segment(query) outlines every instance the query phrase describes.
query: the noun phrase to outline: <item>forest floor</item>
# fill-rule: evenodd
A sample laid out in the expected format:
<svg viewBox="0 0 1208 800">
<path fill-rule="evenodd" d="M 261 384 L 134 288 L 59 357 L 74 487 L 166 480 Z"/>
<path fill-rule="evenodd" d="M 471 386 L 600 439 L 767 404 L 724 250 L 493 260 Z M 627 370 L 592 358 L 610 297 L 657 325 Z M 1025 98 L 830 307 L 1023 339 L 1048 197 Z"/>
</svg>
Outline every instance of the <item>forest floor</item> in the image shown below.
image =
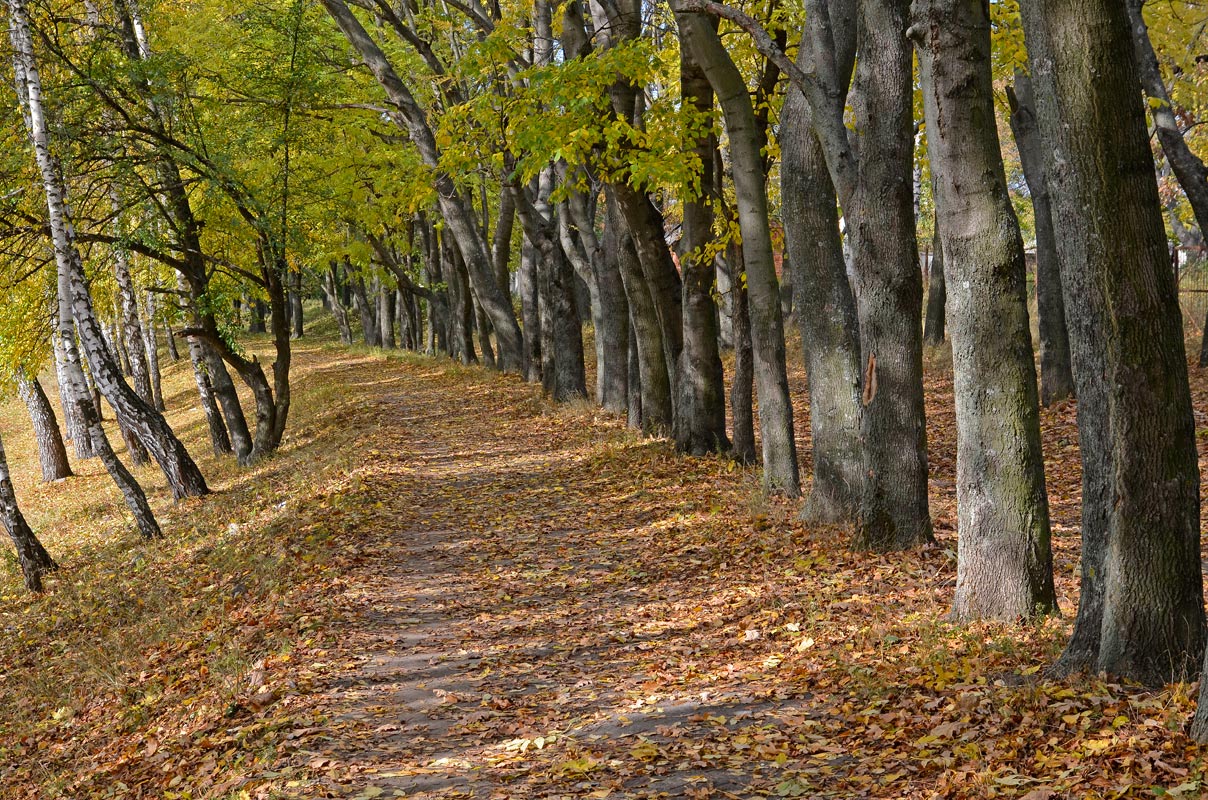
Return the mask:
<svg viewBox="0 0 1208 800">
<path fill-rule="evenodd" d="M 955 577 L 954 417 L 944 351 L 929 354 L 928 398 L 932 501 L 939 546 L 900 555 L 852 554 L 844 530 L 801 526 L 793 503 L 763 497 L 755 474 L 723 458 L 678 458 L 667 442 L 642 440 L 586 402 L 556 408 L 516 379 L 439 360 L 343 349 L 320 337 L 296 343 L 293 414 L 282 453 L 248 471 L 209 456 L 185 363 L 167 370 L 169 418 L 200 460 L 216 494 L 172 505 L 155 470 L 141 470 L 166 533 L 164 542 L 141 544 L 97 464 L 80 464 L 81 477 L 41 487 L 22 409 L 6 405 L 0 423 L 27 515 L 63 567 L 40 598 L 23 595 L 12 559 L 0 564 L 0 798 L 152 797 L 156 798 L 389 797 L 453 798 L 1100 797 L 1201 796 L 1208 782 L 1203 754 L 1181 734 L 1194 706 L 1194 684 L 1149 691 L 1090 678 L 1048 681 L 1043 672 L 1061 650 L 1077 603 L 1079 470 L 1072 403 L 1043 412 L 1061 617 L 1026 627 L 945 623 Z M 1193 369 L 1199 435 L 1207 435 L 1208 376 Z M 793 375 L 800 421 L 806 419 L 802 376 Z M 801 448 L 808 468 L 808 425 L 800 424 Z"/>
</svg>

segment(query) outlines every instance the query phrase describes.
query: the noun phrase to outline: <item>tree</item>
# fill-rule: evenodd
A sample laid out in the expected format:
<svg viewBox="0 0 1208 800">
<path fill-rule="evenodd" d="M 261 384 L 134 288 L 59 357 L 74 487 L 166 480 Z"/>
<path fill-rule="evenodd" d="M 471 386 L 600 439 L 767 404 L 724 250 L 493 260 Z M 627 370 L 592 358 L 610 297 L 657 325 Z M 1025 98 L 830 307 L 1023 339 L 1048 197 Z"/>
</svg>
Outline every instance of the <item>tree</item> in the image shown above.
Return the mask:
<svg viewBox="0 0 1208 800">
<path fill-rule="evenodd" d="M 957 580 L 952 617 L 959 620 L 991 618 L 1013 621 L 1051 612 L 1056 608 L 1035 370 L 1028 316 L 1023 242 L 1007 189 L 996 125 L 990 63 L 990 22 L 988 5 L 981 0 L 923 0 L 915 4 L 912 31 L 918 42 L 927 126 L 927 140 L 935 191 L 937 233 L 942 244 L 945 283 L 952 288 L 945 303 L 952 345 L 958 443 L 957 460 L 958 540 Z"/>
<path fill-rule="evenodd" d="M 1044 162 L 1044 147 L 1038 126 L 1031 82 L 1027 75 L 1017 71 L 1014 78 L 1014 85 L 1006 88 L 1011 111 L 1010 123 L 1018 149 L 1034 212 L 1036 247 L 1036 288 L 1040 350 L 1040 402 L 1046 406 L 1074 395 L 1074 384 L 1070 356 L 1069 336 L 1067 328 L 1051 200 Z"/>
<path fill-rule="evenodd" d="M 859 331 L 855 297 L 848 276 L 839 224 L 836 190 L 827 167 L 826 154 L 811 117 L 813 112 L 800 86 L 789 87 L 781 117 L 781 190 L 787 254 L 793 265 L 794 296 L 809 386 L 813 466 L 812 485 L 802 512 L 807 521 L 842 524 L 855 521 L 864 482 L 863 450 L 860 439 L 861 404 L 860 399 L 861 365 Z M 806 18 L 811 30 L 804 36 L 797 60 L 802 70 L 819 73 L 815 65 L 824 58 L 834 58 L 831 73 L 835 85 L 827 89 L 826 96 L 846 96 L 854 65 L 856 38 L 856 3 L 852 0 L 820 4 L 818 13 Z M 825 36 L 822 55 L 815 55 L 814 40 Z M 834 113 L 827 108 L 817 113 Z"/>
<path fill-rule="evenodd" d="M 44 548 L 28 524 L 18 506 L 2 441 L 0 444 L 0 519 L 14 544 L 23 575 L 26 588 L 32 592 L 43 592 L 42 576 L 47 572 L 58 569 L 58 565 Z"/>
<path fill-rule="evenodd" d="M 923 296 L 914 222 L 911 173 L 913 164 L 912 76 L 912 48 L 906 37 L 909 3 L 902 0 L 861 0 L 859 7 L 858 50 L 854 94 L 857 139 L 861 142 L 855 188 L 849 201 L 840 198 L 848 214 L 863 363 L 861 436 L 864 450 L 866 480 L 857 517 L 856 547 L 876 550 L 901 549 L 929 542 L 933 538 L 928 509 L 927 454 L 922 378 L 921 312 Z"/>
<path fill-rule="evenodd" d="M 1185 676 L 1200 665 L 1204 642 L 1204 613 L 1199 547 L 1199 473 L 1177 293 L 1168 263 L 1163 221 L 1134 60 L 1119 56 L 1132 50 L 1127 15 L 1123 5 L 1105 0 L 1026 0 L 1021 7 L 1040 127 L 1046 142 L 1046 171 L 1061 232 L 1058 249 L 1078 401 L 1079 443 L 1083 461 L 1082 585 L 1073 634 L 1059 663 L 1058 671 L 1089 670 L 1156 685 Z"/>
<path fill-rule="evenodd" d="M 27 376 L 22 369 L 17 376 L 18 391 L 29 413 L 37 442 L 43 482 L 51 482 L 64 479 L 73 475 L 54 411 L 37 378 Z"/>
</svg>

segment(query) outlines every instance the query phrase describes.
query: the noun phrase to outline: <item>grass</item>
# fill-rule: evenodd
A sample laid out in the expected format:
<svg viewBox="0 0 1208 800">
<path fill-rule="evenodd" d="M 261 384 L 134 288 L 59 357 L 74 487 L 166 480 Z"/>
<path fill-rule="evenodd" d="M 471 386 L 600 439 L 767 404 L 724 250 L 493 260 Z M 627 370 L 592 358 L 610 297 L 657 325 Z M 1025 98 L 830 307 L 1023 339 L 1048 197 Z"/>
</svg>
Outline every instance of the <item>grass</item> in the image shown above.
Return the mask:
<svg viewBox="0 0 1208 800">
<path fill-rule="evenodd" d="M 326 337 L 295 342 L 294 397 L 288 434 L 280 453 L 247 470 L 212 455 L 187 361 L 167 365 L 163 377 L 169 420 L 200 465 L 215 492 L 207 497 L 173 504 L 161 474 L 153 466 L 137 472 L 165 531 L 165 541 L 146 544 L 138 538 L 119 494 L 96 461 L 72 462 L 78 477 L 43 486 L 25 411 L 14 399 L 4 404 L 0 427 L 11 457 L 15 486 L 28 519 L 63 569 L 48 579 L 46 595 L 34 598 L 22 592 L 16 560 L 6 554 L 0 573 L 0 797 L 105 796 L 111 775 L 139 756 L 158 759 L 156 769 L 194 769 L 189 752 L 216 717 L 237 723 L 251 697 L 264 691 L 300 692 L 303 684 L 276 681 L 282 666 L 304 652 L 320 651 L 332 634 L 324 624 L 323 594 L 338 583 L 330 544 L 338 533 L 323 526 L 321 508 L 339 503 L 347 489 L 360 413 L 341 380 L 324 377 L 360 367 L 381 356 L 335 352 Z M 215 775 L 238 776 L 272 754 L 256 751 L 254 734 L 213 755 Z M 246 346 L 268 360 L 268 341 L 252 337 Z M 111 419 L 106 427 L 114 443 L 121 443 Z"/>
</svg>

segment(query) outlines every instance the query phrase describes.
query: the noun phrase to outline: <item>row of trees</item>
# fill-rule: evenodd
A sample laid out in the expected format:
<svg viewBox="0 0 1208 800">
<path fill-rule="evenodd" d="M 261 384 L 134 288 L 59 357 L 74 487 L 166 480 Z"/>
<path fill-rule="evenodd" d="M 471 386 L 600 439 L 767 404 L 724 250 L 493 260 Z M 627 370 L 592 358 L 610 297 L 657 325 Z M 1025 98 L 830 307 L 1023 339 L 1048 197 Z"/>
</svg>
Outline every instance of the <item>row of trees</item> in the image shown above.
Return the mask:
<svg viewBox="0 0 1208 800">
<path fill-rule="evenodd" d="M 91 386 L 113 407 L 134 461 L 144 447 L 179 498 L 207 492 L 204 478 L 160 414 L 148 363 L 148 297 L 180 314 L 215 449 L 249 463 L 280 446 L 289 412 L 290 337 L 301 333 L 301 296 L 320 291 L 347 342 L 357 322 L 366 344 L 441 350 L 537 381 L 558 401 L 587 396 L 583 323 L 595 328 L 595 400 L 650 436 L 671 436 L 678 451 L 760 461 L 766 490 L 796 497 L 803 491 L 787 380 L 785 322 L 771 221 L 778 206 L 809 384 L 813 471 L 802 513 L 807 520 L 851 525 L 854 547 L 889 551 L 931 542 L 922 369 L 923 337 L 951 337 L 958 429 L 958 576 L 953 618 L 1025 619 L 1056 610 L 1037 404 L 1077 394 L 1084 471 L 1082 589 L 1074 633 L 1058 669 L 1102 671 L 1153 684 L 1199 670 L 1206 640 L 1199 549 L 1199 477 L 1181 321 L 1167 253 L 1163 200 L 1146 124 L 1151 115 L 1167 168 L 1184 188 L 1197 221 L 1206 172 L 1191 150 L 1138 1 L 804 0 L 802 7 L 725 5 L 711 0 L 596 0 L 508 5 L 467 0 L 321 0 L 322 10 L 299 2 L 267 3 L 233 13 L 199 2 L 177 18 L 121 0 L 106 8 L 8 3 L 17 126 L 29 145 L 11 152 L 0 216 L 7 228 L 6 269 L 31 306 L 13 322 L 12 379 L 34 398 L 41 366 L 53 359 L 68 434 L 79 455 L 97 454 L 119 485 L 144 536 L 159 535 L 142 490 L 103 437 Z M 0 503 L 32 589 L 53 562 L 21 520 L 9 481 L 0 474 Z M 275 349 L 271 375 L 230 336 L 234 297 L 248 296 Z M 1030 329 L 1021 216 L 1036 236 L 1040 347 L 1039 387 Z M 918 238 L 921 200 L 934 209 L 931 317 L 925 329 Z M 1020 163 L 1007 173 L 998 121 L 1007 115 Z M 731 394 L 725 395 L 720 351 L 735 348 Z M 242 409 L 231 372 L 252 391 L 254 416 Z M 995 87 L 1005 88 L 1010 114 L 1000 116 Z"/>
</svg>

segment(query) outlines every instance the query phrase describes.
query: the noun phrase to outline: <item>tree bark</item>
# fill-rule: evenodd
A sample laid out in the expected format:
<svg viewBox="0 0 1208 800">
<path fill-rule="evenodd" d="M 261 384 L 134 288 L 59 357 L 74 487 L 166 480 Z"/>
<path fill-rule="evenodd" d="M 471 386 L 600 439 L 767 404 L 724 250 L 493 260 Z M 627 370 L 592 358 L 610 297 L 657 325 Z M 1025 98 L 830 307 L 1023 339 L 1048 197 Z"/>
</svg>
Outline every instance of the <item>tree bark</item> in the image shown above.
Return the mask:
<svg viewBox="0 0 1208 800">
<path fill-rule="evenodd" d="M 352 345 L 352 333 L 347 310 L 342 301 L 337 281 L 337 261 L 332 260 L 323 276 L 323 288 L 328 301 L 328 306 L 336 321 L 341 343 L 346 346 Z"/>
<path fill-rule="evenodd" d="M 639 378 L 641 430 L 648 436 L 663 436 L 671 433 L 673 428 L 672 389 L 667 362 L 667 349 L 664 345 L 658 312 L 642 267 L 630 228 L 616 200 L 614 187 L 606 187 L 608 227 L 617 238 L 616 246 L 608 248 L 615 256 L 629 308 L 632 327 L 630 334 L 638 356 Z"/>
<path fill-rule="evenodd" d="M 937 220 L 932 242 L 932 257 L 928 268 L 929 274 L 929 283 L 927 293 L 927 303 L 924 328 L 924 344 L 935 347 L 941 345 L 945 339 L 945 321 L 947 298 L 943 245 L 939 231 L 939 225 Z"/>
<path fill-rule="evenodd" d="M 19 508 L 12 483 L 6 456 L 2 442 L 0 442 L 0 519 L 14 544 L 27 590 L 37 593 L 43 592 L 42 577 L 44 573 L 55 570 L 59 567 L 42 545 L 28 524 Z"/>
<path fill-rule="evenodd" d="M 732 423 L 732 456 L 739 463 L 746 465 L 755 463 L 756 459 L 753 400 L 754 374 L 747 286 L 741 247 L 732 243 L 729 249 L 730 274 L 734 276 L 733 289 L 733 306 L 735 363 L 730 396 Z"/>
<path fill-rule="evenodd" d="M 1037 297 L 1041 376 L 1040 400 L 1046 407 L 1063 399 L 1073 397 L 1075 389 L 1065 311 L 1052 205 L 1045 165 L 1045 146 L 1040 135 L 1030 77 L 1017 71 L 1013 87 L 1008 87 L 1007 95 L 1011 110 L 1010 121 L 1034 209 L 1036 241 L 1036 293 Z"/>
<path fill-rule="evenodd" d="M 381 280 L 378 286 L 377 306 L 378 310 L 377 317 L 379 329 L 378 334 L 378 340 L 381 347 L 388 349 L 394 349 L 396 345 L 394 326 L 395 322 L 395 288 L 387 285 L 387 281 Z"/>
<path fill-rule="evenodd" d="M 174 364 L 180 360 L 180 354 L 178 350 L 170 322 L 164 321 L 166 343 L 170 359 Z"/>
<path fill-rule="evenodd" d="M 811 490 L 801 512 L 804 520 L 833 524 L 855 521 L 864 479 L 863 453 L 860 438 L 860 352 L 858 319 L 854 294 L 847 273 L 834 187 L 806 97 L 798 88 L 789 88 L 781 116 L 781 186 L 787 255 L 794 265 L 792 276 L 809 391 L 813 470 Z M 855 2 L 828 2 L 835 65 L 836 92 L 846 92 L 854 61 L 855 37 Z M 804 68 L 814 69 L 813 37 L 804 37 L 798 62 Z"/>
<path fill-rule="evenodd" d="M 126 354 L 130 369 L 129 373 L 135 390 L 146 403 L 154 405 L 155 399 L 152 388 L 137 300 L 138 296 L 130 272 L 127 251 L 120 245 L 114 248 L 113 268 L 120 301 L 120 317 L 122 340 L 122 352 Z"/>
<path fill-rule="evenodd" d="M 531 383 L 542 383 L 542 330 L 537 270 L 537 250 L 526 235 L 522 241 L 520 268 L 518 272 L 518 290 L 521 300 L 524 329 L 526 374 L 525 379 Z"/>
<path fill-rule="evenodd" d="M 66 438 L 73 443 L 77 458 L 86 459 L 97 456 L 96 445 L 91 440 L 91 435 L 82 406 L 91 403 L 90 394 L 76 394 L 75 387 L 87 387 L 81 363 L 70 306 L 66 274 L 60 274 L 58 278 L 56 328 L 53 336 L 54 340 L 55 362 L 61 405 L 64 411 Z"/>
<path fill-rule="evenodd" d="M 145 350 L 151 387 L 153 407 L 162 412 L 166 410 L 162 390 L 162 375 L 159 358 L 158 340 L 155 323 L 157 303 L 154 291 L 148 290 L 146 296 L 146 324 L 142 326 L 144 339 L 143 344 Z"/>
<path fill-rule="evenodd" d="M 1049 519 L 1041 445 L 1035 367 L 1028 314 L 1023 242 L 1008 192 L 996 125 L 991 70 L 991 34 L 989 8 L 984 0 L 917 0 L 912 30 L 917 40 L 937 212 L 936 225 L 943 252 L 946 283 L 953 287 L 946 301 L 952 345 L 958 445 L 957 458 L 958 547 L 956 588 L 951 618 L 961 621 L 988 618 L 1014 622 L 1055 611 Z"/>
<path fill-rule="evenodd" d="M 354 278 L 350 279 L 360 320 L 363 342 L 368 347 L 375 347 L 379 345 L 378 336 L 378 327 L 375 315 L 376 307 L 376 296 L 371 306 L 363 274 L 359 274 Z"/>
<path fill-rule="evenodd" d="M 714 189 L 713 156 L 717 143 L 711 131 L 704 131 L 692 145 L 701 166 L 695 191 L 690 186 L 683 200 L 683 232 L 680 245 L 680 263 L 683 286 L 683 346 L 677 367 L 675 387 L 674 438 L 677 451 L 697 455 L 729 450 L 730 445 L 726 431 L 724 379 L 718 346 L 718 317 L 713 295 L 717 275 L 711 245 L 713 238 L 713 199 L 708 196 Z M 708 78 L 694 59 L 691 48 L 680 48 L 680 78 L 682 102 L 704 118 L 712 117 L 714 96 Z"/>
<path fill-rule="evenodd" d="M 1083 463 L 1082 584 L 1073 634 L 1057 671 L 1089 670 L 1158 686 L 1199 669 L 1204 649 L 1204 617 L 1199 545 L 1199 473 L 1181 322 L 1134 59 L 1126 57 L 1131 45 L 1126 9 L 1112 0 L 1026 0 L 1021 7 L 1040 123 L 1045 139 L 1055 218 L 1062 223 L 1058 249 L 1078 400 L 1079 440 Z"/>
<path fill-rule="evenodd" d="M 37 443 L 43 482 L 51 482 L 67 478 L 73 475 L 55 414 L 53 408 L 36 377 L 29 377 L 24 371 L 20 371 L 17 378 L 19 395 L 26 405 L 31 421 Z"/>
<path fill-rule="evenodd" d="M 304 317 L 302 277 L 301 271 L 294 271 L 289 274 L 290 281 L 289 300 L 291 332 L 291 338 L 299 339 L 304 336 Z"/>
<path fill-rule="evenodd" d="M 923 402 L 921 320 L 923 292 L 915 234 L 912 191 L 913 137 L 912 47 L 906 37 L 909 0 L 861 0 L 855 91 L 856 138 L 860 143 L 856 187 L 850 204 L 845 204 L 855 273 L 863 368 L 861 429 L 865 461 L 865 476 L 854 544 L 859 549 L 892 550 L 909 548 L 933 541 L 928 502 L 926 427 Z"/>
</svg>

